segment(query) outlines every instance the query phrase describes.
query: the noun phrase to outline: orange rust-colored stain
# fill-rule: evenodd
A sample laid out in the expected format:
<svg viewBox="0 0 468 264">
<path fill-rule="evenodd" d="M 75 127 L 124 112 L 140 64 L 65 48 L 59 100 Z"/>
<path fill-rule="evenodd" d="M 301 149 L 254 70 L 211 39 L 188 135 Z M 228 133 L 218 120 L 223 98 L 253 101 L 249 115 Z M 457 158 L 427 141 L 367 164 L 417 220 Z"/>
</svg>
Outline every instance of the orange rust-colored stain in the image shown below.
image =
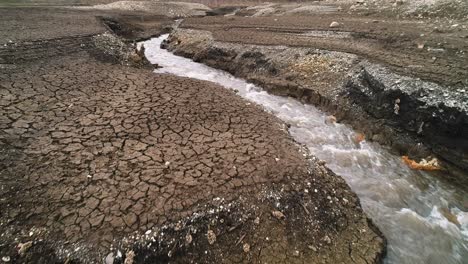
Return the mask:
<svg viewBox="0 0 468 264">
<path fill-rule="evenodd" d="M 361 133 L 358 133 L 354 136 L 353 141 L 357 144 L 365 140 L 365 135 Z"/>
<path fill-rule="evenodd" d="M 407 156 L 402 156 L 402 158 L 403 162 L 407 164 L 411 169 L 420 170 L 432 171 L 441 169 L 439 165 L 431 163 L 419 163 L 413 160 L 412 160 Z"/>
</svg>

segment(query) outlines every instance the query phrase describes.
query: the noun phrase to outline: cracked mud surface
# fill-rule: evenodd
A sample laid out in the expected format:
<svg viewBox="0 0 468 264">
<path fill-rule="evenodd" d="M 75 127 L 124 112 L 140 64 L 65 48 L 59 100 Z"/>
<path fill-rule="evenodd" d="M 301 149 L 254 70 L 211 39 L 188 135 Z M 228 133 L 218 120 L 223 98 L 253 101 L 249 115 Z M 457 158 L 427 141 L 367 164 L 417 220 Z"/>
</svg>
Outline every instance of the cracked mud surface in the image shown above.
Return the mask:
<svg viewBox="0 0 468 264">
<path fill-rule="evenodd" d="M 168 76 L 140 73 L 138 69 L 124 68 L 89 62 L 84 58 L 65 64 L 56 61 L 45 65 L 36 65 L 24 72 L 2 73 L 2 125 L 4 197 L 14 197 L 20 194 L 30 199 L 13 201 L 2 205 L 9 219 L 28 219 L 32 223 L 47 221 L 48 228 L 64 230 L 67 241 L 76 242 L 89 236 L 108 242 L 112 241 L 111 230 L 146 230 L 174 215 L 185 216 L 195 204 L 215 195 L 223 195 L 234 189 L 268 181 L 282 181 L 288 176 L 304 174 L 305 165 L 300 155 L 288 141 L 278 122 L 257 108 L 210 84 Z"/>
<path fill-rule="evenodd" d="M 72 35 L 59 32 L 52 36 L 44 36 L 48 41 L 37 41 L 32 37 L 26 42 L 17 41 L 1 48 L 2 70 L 0 74 L 0 197 L 0 254 L 15 263 L 86 262 L 99 262 L 118 248 L 129 259 L 129 249 L 135 250 L 135 263 L 154 263 L 154 258 L 182 263 L 197 261 L 208 263 L 257 262 L 275 260 L 279 263 L 344 262 L 377 262 L 382 258 L 385 240 L 363 213 L 358 200 L 341 178 L 335 175 L 315 159 L 311 159 L 288 135 L 286 126 L 256 105 L 252 105 L 231 92 L 211 83 L 167 75 L 155 74 L 148 70 L 124 66 L 101 59 L 90 41 L 95 32 L 92 26 Z M 18 251 L 18 245 L 32 240 L 32 246 L 25 254 Z M 146 235 L 151 229 L 160 246 L 148 244 Z M 207 240 L 207 227 L 219 238 L 212 246 Z M 188 229 L 194 240 L 183 248 Z M 230 211 L 220 210 L 219 196 Z M 286 218 L 274 217 L 273 211 L 281 211 Z M 59 24 L 64 18 L 54 17 L 53 24 Z M 248 253 L 243 248 L 246 242 L 252 247 Z M 124 261 L 115 257 L 115 264 Z M 36 17 L 43 15 L 40 8 Z"/>
</svg>

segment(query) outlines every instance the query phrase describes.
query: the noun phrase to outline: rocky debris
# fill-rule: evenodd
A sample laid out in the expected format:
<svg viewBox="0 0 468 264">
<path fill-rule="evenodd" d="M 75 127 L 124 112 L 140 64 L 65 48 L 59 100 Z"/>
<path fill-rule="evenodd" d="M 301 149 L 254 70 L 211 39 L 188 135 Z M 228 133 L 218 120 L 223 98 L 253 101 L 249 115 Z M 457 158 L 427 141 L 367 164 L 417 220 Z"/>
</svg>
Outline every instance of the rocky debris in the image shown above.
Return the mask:
<svg viewBox="0 0 468 264">
<path fill-rule="evenodd" d="M 150 64 L 144 55 L 144 46 L 139 49 L 134 45 L 127 43 L 121 38 L 111 33 L 107 32 L 106 33 L 97 35 L 93 37 L 93 42 L 96 48 L 108 57 L 112 58 L 115 61 L 124 65 L 128 65 L 140 67 L 144 66 L 148 66 Z"/>
<path fill-rule="evenodd" d="M 468 94 L 464 94 L 451 87 L 444 87 L 437 84 L 399 75 L 391 72 L 386 68 L 368 63 L 362 63 L 362 69 L 358 74 L 353 76 L 346 85 L 349 90 L 349 95 L 355 103 L 359 104 L 371 115 L 377 118 L 384 118 L 395 125 L 403 128 L 412 135 L 418 137 L 418 142 L 422 138 L 427 146 L 431 147 L 432 151 L 441 158 L 463 168 L 468 168 L 468 160 L 464 159 L 462 153 L 467 153 L 468 147 L 468 135 L 465 130 L 468 126 L 468 99 Z M 388 104 L 383 102 L 387 99 L 394 101 Z"/>
<path fill-rule="evenodd" d="M 112 3 L 89 6 L 74 7 L 75 9 L 86 10 L 111 10 L 128 11 L 147 12 L 153 15 L 168 16 L 168 17 L 177 18 L 198 16 L 202 16 L 206 15 L 207 11 L 211 10 L 210 8 L 204 5 L 199 3 L 177 2 L 144 1 L 117 1 Z"/>
<path fill-rule="evenodd" d="M 135 247 L 135 260 L 143 258 L 152 259 L 170 258 L 173 263 L 189 263 L 194 262 L 207 263 L 234 262 L 240 258 L 244 259 L 241 263 L 263 262 L 273 257 L 278 259 L 288 256 L 293 256 L 306 263 L 315 263 L 319 260 L 326 259 L 325 263 L 335 263 L 346 262 L 350 256 L 341 252 L 348 252 L 350 246 L 354 251 L 364 245 L 371 250 L 361 256 L 371 263 L 377 263 L 381 257 L 368 252 L 376 252 L 368 246 L 380 240 L 370 228 L 362 225 L 367 221 L 357 220 L 361 216 L 351 213 L 358 205 L 356 199 L 350 197 L 345 193 L 339 193 L 349 198 L 352 204 L 336 203 L 337 208 L 330 206 L 329 199 L 317 193 L 303 192 L 306 186 L 311 186 L 303 180 L 295 182 L 296 191 L 290 188 L 290 182 L 263 186 L 254 193 L 238 196 L 236 200 L 228 202 L 222 198 L 214 198 L 211 204 L 207 204 L 191 215 L 176 222 L 171 222 L 156 228 L 148 235 L 137 232 L 125 238 L 122 247 Z M 261 215 L 270 214 L 273 206 L 278 206 L 291 217 L 286 221 L 277 221 L 269 217 L 263 217 L 260 225 L 249 225 L 250 220 Z M 343 243 L 326 243 L 327 237 L 331 240 L 338 236 Z M 192 234 L 193 241 L 189 244 L 185 243 L 188 232 Z M 314 165 L 310 175 L 318 175 L 319 171 Z M 319 204 L 327 205 L 325 212 L 312 208 L 323 207 Z M 342 217 L 351 217 L 356 220 L 341 222 Z M 319 176 L 312 185 L 320 184 L 322 180 Z M 353 232 L 360 232 L 359 241 L 354 237 Z M 291 230 L 302 235 L 298 236 L 292 235 Z M 310 251 L 310 246 L 315 247 L 317 251 Z M 316 240 L 316 237 L 322 237 L 326 240 Z M 340 180 L 337 176 L 331 181 Z M 212 243 L 207 239 L 213 236 Z M 337 230 L 335 224 L 341 225 Z M 251 245 L 262 245 L 255 248 Z M 307 214 L 304 208 L 309 208 Z M 332 190 L 339 190 L 334 186 Z M 324 188 L 323 191 L 332 189 Z"/>
</svg>

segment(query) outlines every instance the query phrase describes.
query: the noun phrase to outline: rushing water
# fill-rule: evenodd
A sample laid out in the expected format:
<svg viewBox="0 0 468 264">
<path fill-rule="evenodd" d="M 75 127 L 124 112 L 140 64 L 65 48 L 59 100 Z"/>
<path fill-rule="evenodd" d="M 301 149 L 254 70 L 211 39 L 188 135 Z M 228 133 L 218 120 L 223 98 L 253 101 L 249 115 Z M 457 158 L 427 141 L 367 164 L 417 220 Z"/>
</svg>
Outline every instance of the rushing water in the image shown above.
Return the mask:
<svg viewBox="0 0 468 264">
<path fill-rule="evenodd" d="M 360 198 L 363 208 L 388 239 L 388 254 L 385 263 L 468 263 L 468 210 L 465 203 L 468 193 L 462 188 L 448 185 L 426 173 L 412 170 L 402 163 L 400 158 L 391 154 L 379 145 L 364 141 L 356 145 L 353 140 L 354 131 L 344 124 L 326 124 L 326 115 L 313 106 L 304 104 L 294 99 L 270 95 L 258 87 L 224 72 L 173 54 L 160 48 L 160 44 L 168 36 L 165 35 L 145 42 L 146 56 L 152 62 L 162 66 L 154 72 L 170 74 L 215 82 L 229 89 L 236 89 L 242 97 L 261 105 L 266 109 L 287 123 L 291 124 L 290 133 L 297 141 L 306 145 L 314 155 L 327 162 L 328 167 L 343 177 Z"/>
</svg>

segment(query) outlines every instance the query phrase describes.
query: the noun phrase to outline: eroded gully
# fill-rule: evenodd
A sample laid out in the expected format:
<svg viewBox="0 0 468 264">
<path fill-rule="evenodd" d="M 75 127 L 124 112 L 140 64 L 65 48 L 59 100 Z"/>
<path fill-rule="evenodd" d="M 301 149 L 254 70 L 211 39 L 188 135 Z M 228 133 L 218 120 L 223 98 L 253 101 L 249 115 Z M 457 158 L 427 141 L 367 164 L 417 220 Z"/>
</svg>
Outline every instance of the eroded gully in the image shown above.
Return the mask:
<svg viewBox="0 0 468 264">
<path fill-rule="evenodd" d="M 411 170 L 401 161 L 400 157 L 392 155 L 385 149 L 377 144 L 365 141 L 356 144 L 353 139 L 355 132 L 349 127 L 343 124 L 326 122 L 328 116 L 311 105 L 306 105 L 294 99 L 270 95 L 258 87 L 230 74 L 173 54 L 159 47 L 166 35 L 144 42 L 146 56 L 151 63 L 156 63 L 162 67 L 154 71 L 158 73 L 164 73 L 210 81 L 231 89 L 237 90 L 239 95 L 248 100 L 263 106 L 268 111 L 291 125 L 290 132 L 296 141 L 307 146 L 312 154 L 327 162 L 327 166 L 337 174 L 342 176 L 359 197 L 363 208 L 367 214 L 385 235 L 388 241 L 386 263 L 468 263 L 468 205 L 465 204 L 468 193 L 463 186 L 452 186 L 424 172 Z"/>
</svg>

